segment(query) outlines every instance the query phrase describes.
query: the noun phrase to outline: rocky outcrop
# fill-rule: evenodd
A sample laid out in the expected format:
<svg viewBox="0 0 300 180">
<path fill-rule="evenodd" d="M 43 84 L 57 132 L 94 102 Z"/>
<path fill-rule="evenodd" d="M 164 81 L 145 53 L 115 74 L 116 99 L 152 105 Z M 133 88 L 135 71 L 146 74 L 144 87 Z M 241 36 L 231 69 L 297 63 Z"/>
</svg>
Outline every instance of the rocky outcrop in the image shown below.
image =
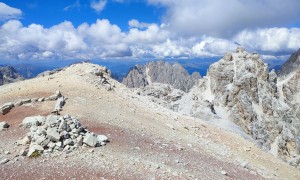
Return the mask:
<svg viewBox="0 0 300 180">
<path fill-rule="evenodd" d="M 58 151 L 62 151 L 69 152 L 79 148 L 84 145 L 85 146 L 96 147 L 105 145 L 108 141 L 108 138 L 104 135 L 97 135 L 91 132 L 86 128 L 82 126 L 78 119 L 69 115 L 62 116 L 50 115 L 48 116 L 41 116 L 27 117 L 22 121 L 22 126 L 26 128 L 30 128 L 30 132 L 23 138 L 16 142 L 17 145 L 21 145 L 26 146 L 21 152 L 21 156 L 35 157 L 40 155 L 43 153 L 50 153 Z"/>
<path fill-rule="evenodd" d="M 195 72 L 191 75 L 178 63 L 172 64 L 162 61 L 157 62 L 151 62 L 143 66 L 137 65 L 131 69 L 127 75 L 123 80 L 122 83 L 126 85 L 127 87 L 132 88 L 145 87 L 153 83 L 158 83 L 167 84 L 172 86 L 177 89 L 184 90 L 182 91 L 188 92 L 196 83 L 201 77 L 199 73 Z"/>
<path fill-rule="evenodd" d="M 297 52 L 293 53 L 287 61 L 283 64 L 279 73 L 280 76 L 286 76 L 292 72 L 297 71 L 295 70 L 299 69 L 300 65 L 300 48 Z"/>
<path fill-rule="evenodd" d="M 291 107 L 280 98 L 278 87 L 277 76 L 274 71 L 268 72 L 268 66 L 260 59 L 259 55 L 255 53 L 249 54 L 242 48 L 238 48 L 236 53 L 230 53 L 225 55 L 223 59 L 211 65 L 205 78 L 199 83 L 198 90 L 198 99 L 202 99 L 211 102 L 214 107 L 223 109 L 226 113 L 229 119 L 238 125 L 257 142 L 260 147 L 271 152 L 275 155 L 287 160 L 291 159 L 294 156 L 299 156 L 300 148 L 300 129 L 299 125 L 300 121 Z M 294 88 L 292 94 L 298 91 Z M 295 81 L 298 82 L 299 78 L 295 77 Z"/>
<path fill-rule="evenodd" d="M 21 75 L 11 66 L 3 66 L 1 67 L 0 65 L 0 85 L 6 84 L 22 80 L 26 79 Z"/>
<path fill-rule="evenodd" d="M 286 79 L 279 81 L 275 71 L 268 72 L 268 65 L 263 62 L 257 53 L 250 54 L 242 48 L 238 48 L 235 53 L 228 53 L 219 61 L 211 65 L 205 77 L 199 80 L 199 83 L 195 86 L 187 93 L 183 92 L 173 101 L 164 100 L 173 90 L 161 91 L 161 87 L 155 91 L 151 89 L 152 94 L 144 90 L 139 94 L 157 97 L 157 102 L 175 111 L 205 120 L 213 122 L 223 127 L 229 125 L 232 130 L 237 128 L 229 122 L 234 122 L 239 128 L 253 139 L 259 147 L 287 161 L 294 166 L 298 166 L 298 162 L 300 150 L 300 112 L 299 108 L 300 98 L 299 85 L 300 70 L 294 72 Z M 166 103 L 161 103 L 162 99 Z M 237 132 L 240 132 L 238 128 Z"/>
</svg>

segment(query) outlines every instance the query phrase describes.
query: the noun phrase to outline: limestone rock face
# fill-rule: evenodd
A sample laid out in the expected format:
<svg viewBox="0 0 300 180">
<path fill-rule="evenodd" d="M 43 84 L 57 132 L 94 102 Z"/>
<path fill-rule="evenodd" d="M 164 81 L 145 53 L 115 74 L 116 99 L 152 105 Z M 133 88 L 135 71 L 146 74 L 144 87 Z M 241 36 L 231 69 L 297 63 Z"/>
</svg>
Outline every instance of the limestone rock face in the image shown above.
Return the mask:
<svg viewBox="0 0 300 180">
<path fill-rule="evenodd" d="M 215 107 L 219 107 L 226 110 L 229 119 L 239 126 L 256 141 L 260 147 L 271 152 L 275 155 L 287 160 L 294 156 L 298 156 L 300 149 L 299 131 L 300 131 L 299 122 L 300 124 L 299 115 L 297 118 L 296 107 L 299 107 L 299 99 L 296 98 L 299 92 L 299 76 L 295 76 L 290 79 L 289 83 L 279 86 L 281 82 L 277 82 L 277 76 L 274 71 L 268 72 L 268 66 L 259 57 L 256 53 L 250 54 L 240 47 L 236 52 L 230 55 L 226 54 L 224 58 L 210 66 L 207 76 L 199 85 L 198 92 L 202 99 L 210 102 Z M 209 96 L 202 96 L 209 93 Z M 282 93 L 285 97 L 280 97 Z M 283 90 L 279 89 L 283 87 Z"/>
<path fill-rule="evenodd" d="M 300 48 L 297 52 L 293 53 L 290 57 L 282 66 L 279 74 L 281 75 L 279 76 L 286 76 L 292 72 L 293 72 L 299 68 L 300 66 Z"/>
<path fill-rule="evenodd" d="M 125 78 L 124 78 L 122 83 L 131 88 L 135 88 L 148 86 L 150 84 L 154 83 L 158 83 L 167 84 L 172 86 L 177 89 L 184 90 L 182 91 L 188 92 L 196 83 L 201 77 L 199 73 L 193 73 L 191 76 L 179 63 L 172 64 L 162 61 L 157 62 L 151 62 L 143 66 L 137 65 L 131 69 Z"/>
</svg>

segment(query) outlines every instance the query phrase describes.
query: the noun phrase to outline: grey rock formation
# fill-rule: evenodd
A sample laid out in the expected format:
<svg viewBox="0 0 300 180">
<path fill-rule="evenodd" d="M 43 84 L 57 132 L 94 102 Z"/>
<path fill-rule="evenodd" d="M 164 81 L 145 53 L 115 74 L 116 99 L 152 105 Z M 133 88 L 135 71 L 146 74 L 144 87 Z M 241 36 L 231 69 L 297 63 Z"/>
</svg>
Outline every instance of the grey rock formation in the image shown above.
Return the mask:
<svg viewBox="0 0 300 180">
<path fill-rule="evenodd" d="M 172 86 L 177 89 L 184 90 L 182 91 L 188 92 L 196 83 L 201 77 L 200 74 L 195 72 L 191 76 L 179 63 L 172 64 L 162 61 L 157 62 L 151 62 L 143 66 L 137 65 L 131 69 L 127 75 L 123 80 L 122 83 L 131 88 L 135 88 L 148 86 L 150 84 L 154 83 L 158 83 L 167 84 Z"/>
<path fill-rule="evenodd" d="M 217 109 L 216 114 L 224 116 L 218 109 L 223 109 L 223 113 L 226 112 L 227 118 L 238 125 L 248 134 L 254 139 L 261 148 L 269 151 L 273 154 L 287 160 L 294 156 L 299 156 L 300 146 L 299 134 L 300 130 L 299 126 L 300 122 L 299 118 L 295 115 L 295 110 L 285 102 L 281 96 L 280 89 L 279 82 L 277 82 L 277 76 L 274 71 L 268 72 L 268 66 L 259 57 L 257 53 L 249 54 L 242 48 L 238 48 L 236 52 L 229 55 L 225 55 L 223 59 L 211 65 L 206 76 L 197 88 L 199 99 L 207 100 Z M 295 94 L 298 89 L 293 85 L 290 94 Z M 299 77 L 295 77 L 293 84 L 298 84 Z"/>
<path fill-rule="evenodd" d="M 298 69 L 299 69 L 300 65 L 300 48 L 297 52 L 293 53 L 287 61 L 283 64 L 279 73 L 280 76 L 286 76 L 292 72 L 293 72 Z"/>
<path fill-rule="evenodd" d="M 22 80 L 26 79 L 21 75 L 11 66 L 3 66 L 1 67 L 0 65 L 0 85 L 6 84 Z"/>
</svg>

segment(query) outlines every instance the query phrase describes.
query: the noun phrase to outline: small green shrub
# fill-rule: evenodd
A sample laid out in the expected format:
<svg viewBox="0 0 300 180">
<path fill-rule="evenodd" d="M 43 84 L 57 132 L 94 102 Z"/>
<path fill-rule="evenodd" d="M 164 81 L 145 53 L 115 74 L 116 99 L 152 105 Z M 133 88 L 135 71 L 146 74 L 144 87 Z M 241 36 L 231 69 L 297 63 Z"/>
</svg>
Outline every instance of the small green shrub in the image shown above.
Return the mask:
<svg viewBox="0 0 300 180">
<path fill-rule="evenodd" d="M 37 151 L 35 151 L 28 157 L 31 158 L 37 158 L 41 156 L 41 153 Z"/>
</svg>

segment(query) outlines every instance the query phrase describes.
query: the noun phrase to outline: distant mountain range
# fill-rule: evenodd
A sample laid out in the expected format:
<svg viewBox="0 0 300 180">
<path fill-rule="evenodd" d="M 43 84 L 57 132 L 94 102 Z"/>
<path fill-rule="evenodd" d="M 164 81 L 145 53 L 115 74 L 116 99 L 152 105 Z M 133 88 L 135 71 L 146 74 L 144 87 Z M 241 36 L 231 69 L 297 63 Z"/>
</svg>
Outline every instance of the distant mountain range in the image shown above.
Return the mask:
<svg viewBox="0 0 300 180">
<path fill-rule="evenodd" d="M 0 66 L 10 66 L 14 68 L 16 72 L 17 72 L 26 79 L 32 78 L 45 71 L 52 70 L 64 67 L 74 63 L 78 62 L 78 60 L 72 60 L 68 61 L 29 61 L 25 63 L 19 62 L 21 63 L 15 62 L 13 63 L 9 61 L 3 62 Z M 135 66 L 136 64 L 143 65 L 153 61 L 161 61 L 159 60 L 93 60 L 90 62 L 104 66 L 105 66 L 112 71 L 112 77 L 120 82 L 121 82 L 126 75 L 127 75 L 131 68 Z M 189 60 L 181 59 L 166 59 L 165 61 L 171 64 L 178 63 L 190 74 L 194 72 L 199 72 L 201 76 L 205 76 L 209 67 L 212 63 L 216 62 L 222 57 L 213 57 L 215 58 L 195 59 L 187 59 Z M 286 62 L 283 60 L 264 60 L 269 66 L 269 70 L 274 69 L 278 71 L 283 63 Z"/>
</svg>

